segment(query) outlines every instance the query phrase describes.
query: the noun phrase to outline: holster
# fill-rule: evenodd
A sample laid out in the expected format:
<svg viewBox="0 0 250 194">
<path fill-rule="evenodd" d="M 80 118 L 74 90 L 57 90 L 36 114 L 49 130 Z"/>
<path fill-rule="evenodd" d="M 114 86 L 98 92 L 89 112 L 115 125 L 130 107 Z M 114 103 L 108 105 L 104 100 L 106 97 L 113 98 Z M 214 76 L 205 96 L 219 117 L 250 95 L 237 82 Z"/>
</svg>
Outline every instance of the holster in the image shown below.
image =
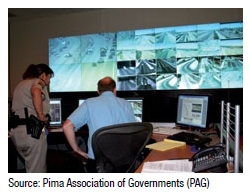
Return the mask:
<svg viewBox="0 0 250 194">
<path fill-rule="evenodd" d="M 28 110 L 26 106 L 24 109 L 25 115 L 25 119 L 20 119 L 18 115 L 15 115 L 15 112 L 11 112 L 11 114 L 9 120 L 9 129 L 13 128 L 13 129 L 17 127 L 19 125 L 26 125 L 27 134 L 31 134 L 31 137 L 38 139 L 39 139 L 42 131 L 45 126 L 46 126 L 47 122 L 42 121 L 40 120 L 35 116 L 31 114 L 29 118 L 28 114 Z"/>
<path fill-rule="evenodd" d="M 29 126 L 29 130 L 30 130 L 31 137 L 38 139 L 39 139 L 42 131 L 45 126 L 46 122 L 40 120 L 35 116 L 31 114 L 29 118 L 29 123 L 28 121 Z M 27 132 L 28 134 L 28 131 Z"/>
</svg>

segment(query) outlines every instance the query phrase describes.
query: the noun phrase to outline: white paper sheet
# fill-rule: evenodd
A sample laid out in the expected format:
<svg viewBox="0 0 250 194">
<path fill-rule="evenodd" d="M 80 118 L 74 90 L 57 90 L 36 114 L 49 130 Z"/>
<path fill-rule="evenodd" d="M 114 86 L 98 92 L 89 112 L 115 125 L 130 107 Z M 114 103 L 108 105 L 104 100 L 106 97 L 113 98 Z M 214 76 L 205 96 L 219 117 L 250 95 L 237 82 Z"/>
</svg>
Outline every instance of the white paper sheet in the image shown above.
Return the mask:
<svg viewBox="0 0 250 194">
<path fill-rule="evenodd" d="M 192 173 L 192 169 L 193 163 L 187 159 L 179 160 L 167 160 L 150 162 L 146 162 L 143 164 L 142 173 Z"/>
</svg>

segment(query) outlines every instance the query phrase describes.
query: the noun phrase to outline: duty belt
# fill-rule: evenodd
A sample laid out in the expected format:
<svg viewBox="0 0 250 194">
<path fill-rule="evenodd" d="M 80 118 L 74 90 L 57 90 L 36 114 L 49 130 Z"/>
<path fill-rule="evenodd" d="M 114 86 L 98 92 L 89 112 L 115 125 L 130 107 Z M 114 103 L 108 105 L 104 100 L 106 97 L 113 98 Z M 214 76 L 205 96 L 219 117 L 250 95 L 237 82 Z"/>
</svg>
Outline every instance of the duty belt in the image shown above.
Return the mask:
<svg viewBox="0 0 250 194">
<path fill-rule="evenodd" d="M 27 119 L 20 119 L 20 117 L 17 121 L 17 124 L 20 125 L 26 125 L 27 123 Z"/>
</svg>

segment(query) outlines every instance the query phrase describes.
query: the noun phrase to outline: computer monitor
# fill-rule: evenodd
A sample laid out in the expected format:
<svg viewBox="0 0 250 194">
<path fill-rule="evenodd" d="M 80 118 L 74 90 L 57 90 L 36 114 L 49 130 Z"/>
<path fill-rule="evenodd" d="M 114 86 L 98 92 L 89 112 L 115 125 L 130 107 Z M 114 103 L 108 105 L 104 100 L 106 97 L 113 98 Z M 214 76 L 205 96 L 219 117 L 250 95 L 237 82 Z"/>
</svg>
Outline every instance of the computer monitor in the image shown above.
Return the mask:
<svg viewBox="0 0 250 194">
<path fill-rule="evenodd" d="M 61 99 L 59 98 L 51 98 L 50 101 L 50 114 L 51 118 L 50 125 L 51 127 L 55 127 L 59 126 L 58 127 L 62 126 L 62 112 L 61 108 L 62 110 Z"/>
<path fill-rule="evenodd" d="M 178 96 L 177 111 L 177 118 L 176 125 L 182 126 L 189 127 L 193 129 L 208 129 L 208 115 L 209 103 L 210 95 L 203 95 L 197 94 L 199 95 L 183 94 L 179 94 Z"/>
<path fill-rule="evenodd" d="M 78 99 L 78 106 L 80 106 L 85 100 L 86 99 Z"/>
<path fill-rule="evenodd" d="M 132 97 L 130 98 L 125 98 L 126 100 L 130 102 L 134 112 L 135 117 L 137 122 L 142 122 L 143 120 L 143 98 L 139 97 Z"/>
</svg>

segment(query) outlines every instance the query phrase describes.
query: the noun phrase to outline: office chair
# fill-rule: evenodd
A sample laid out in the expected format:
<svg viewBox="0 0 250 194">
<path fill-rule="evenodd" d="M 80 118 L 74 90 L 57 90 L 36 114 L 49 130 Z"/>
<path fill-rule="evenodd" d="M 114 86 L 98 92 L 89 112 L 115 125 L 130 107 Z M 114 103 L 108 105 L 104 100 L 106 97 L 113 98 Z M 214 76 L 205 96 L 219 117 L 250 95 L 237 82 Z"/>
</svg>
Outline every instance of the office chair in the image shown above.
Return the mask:
<svg viewBox="0 0 250 194">
<path fill-rule="evenodd" d="M 143 150 L 150 139 L 153 131 L 153 127 L 150 123 L 142 122 L 134 122 L 132 123 L 127 123 L 119 124 L 103 127 L 99 129 L 93 134 L 92 139 L 92 144 L 93 150 L 95 157 L 95 172 L 102 173 L 131 173 L 135 171 L 142 161 L 144 159 L 142 155 Z M 94 171 L 88 171 L 88 161 L 85 160 L 78 156 L 74 152 L 74 157 L 77 158 L 77 157 L 81 160 L 84 167 L 84 172 L 90 173 Z"/>
</svg>

